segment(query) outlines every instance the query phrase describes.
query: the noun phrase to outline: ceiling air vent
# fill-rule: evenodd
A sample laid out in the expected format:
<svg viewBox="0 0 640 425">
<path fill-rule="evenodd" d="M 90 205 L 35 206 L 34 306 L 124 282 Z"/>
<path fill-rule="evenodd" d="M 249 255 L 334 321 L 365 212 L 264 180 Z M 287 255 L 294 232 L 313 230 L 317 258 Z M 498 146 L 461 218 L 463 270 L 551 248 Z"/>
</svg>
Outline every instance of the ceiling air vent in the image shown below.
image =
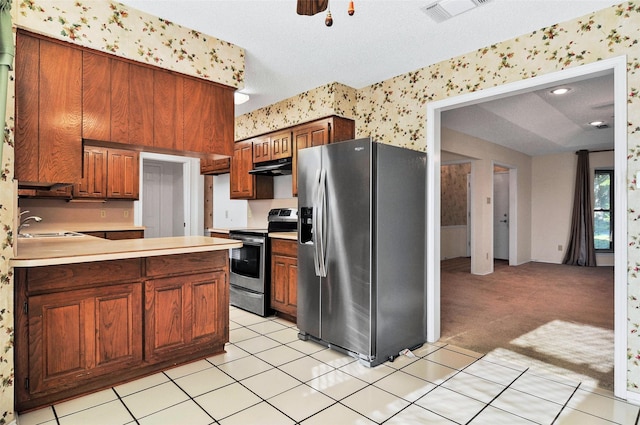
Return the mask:
<svg viewBox="0 0 640 425">
<path fill-rule="evenodd" d="M 441 0 L 421 8 L 421 10 L 434 20 L 439 23 L 449 19 L 455 16 L 477 7 L 483 4 L 487 3 L 492 0 Z"/>
</svg>

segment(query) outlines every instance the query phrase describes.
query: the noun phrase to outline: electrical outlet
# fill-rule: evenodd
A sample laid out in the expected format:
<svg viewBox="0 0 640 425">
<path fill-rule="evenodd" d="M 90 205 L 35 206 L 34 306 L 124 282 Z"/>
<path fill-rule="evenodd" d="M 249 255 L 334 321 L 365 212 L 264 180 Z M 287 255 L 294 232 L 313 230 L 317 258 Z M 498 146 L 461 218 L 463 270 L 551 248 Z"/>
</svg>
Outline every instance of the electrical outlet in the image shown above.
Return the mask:
<svg viewBox="0 0 640 425">
<path fill-rule="evenodd" d="M 129 216 L 129 212 L 128 210 L 124 210 L 123 213 L 124 218 L 128 218 Z"/>
<path fill-rule="evenodd" d="M 225 210 L 225 219 L 228 219 L 229 217 L 229 211 L 227 210 Z"/>
<path fill-rule="evenodd" d="M 102 209 L 100 211 L 100 217 L 102 218 L 106 218 L 106 210 Z"/>
<path fill-rule="evenodd" d="M 563 246 L 562 245 L 558 245 L 557 249 L 559 250 L 557 251 L 562 251 L 563 250 Z"/>
</svg>

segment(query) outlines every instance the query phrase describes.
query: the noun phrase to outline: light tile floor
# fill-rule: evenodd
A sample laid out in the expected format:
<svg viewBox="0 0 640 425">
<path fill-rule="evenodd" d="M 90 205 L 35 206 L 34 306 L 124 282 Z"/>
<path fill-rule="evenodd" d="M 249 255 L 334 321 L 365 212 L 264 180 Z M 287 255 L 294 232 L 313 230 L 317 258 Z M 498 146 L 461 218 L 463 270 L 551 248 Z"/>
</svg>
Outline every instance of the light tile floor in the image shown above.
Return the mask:
<svg viewBox="0 0 640 425">
<path fill-rule="evenodd" d="M 506 424 L 510 425 L 527 424 L 638 424 L 639 407 L 614 398 L 612 394 L 597 390 L 589 391 L 579 382 L 572 382 L 565 377 L 542 375 L 526 367 L 445 344 L 426 344 L 414 352 L 415 358 L 403 356 L 373 368 L 367 368 L 348 356 L 315 343 L 298 340 L 295 324 L 275 317 L 264 318 L 230 307 L 230 340 L 225 353 L 178 367 L 86 396 L 20 415 L 18 425 L 125 424 L 186 424 L 190 425 L 273 424 L 390 424 Z"/>
</svg>

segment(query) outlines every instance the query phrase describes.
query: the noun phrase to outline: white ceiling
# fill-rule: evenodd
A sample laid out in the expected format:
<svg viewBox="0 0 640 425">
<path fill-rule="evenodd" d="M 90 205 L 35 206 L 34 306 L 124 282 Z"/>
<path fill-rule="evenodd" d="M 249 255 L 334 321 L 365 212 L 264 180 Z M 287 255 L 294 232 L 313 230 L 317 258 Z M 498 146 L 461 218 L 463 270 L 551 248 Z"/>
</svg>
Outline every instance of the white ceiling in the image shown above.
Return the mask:
<svg viewBox="0 0 640 425">
<path fill-rule="evenodd" d="M 243 114 L 328 83 L 336 81 L 358 89 L 419 68 L 558 23 L 619 3 L 621 0 L 493 0 L 441 23 L 436 23 L 420 9 L 435 0 L 355 0 L 355 15 L 347 16 L 348 0 L 329 0 L 334 22 L 332 27 L 324 26 L 325 12 L 311 17 L 296 15 L 296 0 L 119 0 L 124 4 L 240 46 L 246 50 L 245 87 L 241 91 L 252 96 L 248 102 L 236 107 L 236 115 Z M 598 90 L 582 86 L 573 92 L 581 97 L 577 100 L 552 101 L 545 93 L 520 95 L 508 105 L 503 101 L 446 113 L 449 126 L 458 130 L 499 143 L 501 138 L 518 139 L 521 147 L 541 146 L 528 154 L 542 154 L 551 149 L 573 149 L 587 141 L 592 146 L 599 145 L 607 130 L 599 130 L 598 135 L 584 124 L 584 118 L 591 116 L 594 108 L 608 113 L 608 105 L 613 103 L 612 84 L 594 81 Z M 611 131 L 609 145 L 614 144 Z"/>
</svg>

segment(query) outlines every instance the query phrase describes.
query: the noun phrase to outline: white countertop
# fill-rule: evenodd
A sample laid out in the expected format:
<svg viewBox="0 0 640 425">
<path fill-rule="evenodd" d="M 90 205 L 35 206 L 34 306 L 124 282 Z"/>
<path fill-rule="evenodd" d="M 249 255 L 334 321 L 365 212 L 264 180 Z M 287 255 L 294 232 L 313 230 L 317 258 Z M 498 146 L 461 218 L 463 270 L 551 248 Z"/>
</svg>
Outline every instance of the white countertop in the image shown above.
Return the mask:
<svg viewBox="0 0 640 425">
<path fill-rule="evenodd" d="M 297 241 L 298 233 L 296 232 L 272 232 L 267 235 L 271 238 L 281 239 L 292 240 Z"/>
<path fill-rule="evenodd" d="M 222 250 L 241 247 L 242 243 L 236 240 L 198 236 L 116 240 L 108 240 L 90 236 L 64 237 L 29 239 L 17 239 L 17 255 L 9 261 L 11 267 L 30 267 L 65 264 L 167 255 Z"/>
</svg>

